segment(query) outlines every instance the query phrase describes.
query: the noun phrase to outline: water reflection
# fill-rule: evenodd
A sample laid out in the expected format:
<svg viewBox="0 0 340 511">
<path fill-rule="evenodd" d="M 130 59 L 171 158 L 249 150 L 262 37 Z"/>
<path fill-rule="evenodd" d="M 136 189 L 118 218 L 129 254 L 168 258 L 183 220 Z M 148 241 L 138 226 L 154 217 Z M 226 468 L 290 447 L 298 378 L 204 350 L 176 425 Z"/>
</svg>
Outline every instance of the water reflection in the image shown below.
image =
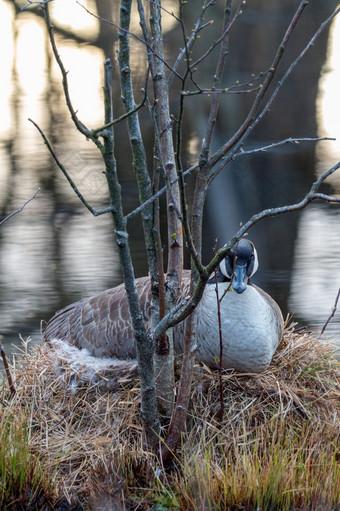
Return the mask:
<svg viewBox="0 0 340 511">
<path fill-rule="evenodd" d="M 290 310 L 297 311 L 297 319 L 302 318 L 311 326 L 320 327 L 331 312 L 340 286 L 340 233 L 339 212 L 335 206 L 313 205 L 301 214 L 295 248 L 292 285 L 289 301 Z M 340 59 L 339 55 L 340 41 L 340 18 L 336 17 L 333 22 L 330 30 L 327 51 L 327 59 L 319 83 L 319 91 L 317 99 L 317 119 L 319 136 L 326 136 L 336 138 L 334 142 L 323 144 L 318 144 L 316 150 L 316 174 L 319 175 L 340 160 L 340 132 L 339 121 L 340 107 L 339 96 L 340 74 Z M 331 322 L 327 328 L 327 333 L 339 339 L 340 335 L 340 325 L 339 312 L 337 312 L 335 321 Z M 334 193 L 340 194 L 340 173 L 335 173 L 328 181 L 334 188 Z"/>
<path fill-rule="evenodd" d="M 72 99 L 74 108 L 77 112 L 79 117 L 90 127 L 96 127 L 103 124 L 103 119 L 102 96 L 101 92 L 103 81 L 103 54 L 101 50 L 91 47 L 85 53 L 77 44 L 68 42 L 67 44 L 62 44 L 58 45 L 58 50 L 68 74 L 69 93 Z M 55 64 L 53 71 L 55 79 L 61 75 Z"/>
<path fill-rule="evenodd" d="M 1 57 L 1 72 L 2 78 L 0 81 L 0 95 L 1 99 L 0 104 L 0 135 L 2 140 L 7 137 L 9 132 L 11 123 L 10 100 L 12 91 L 11 84 L 11 78 L 12 72 L 14 39 L 12 30 L 13 16 L 12 11 L 6 3 L 0 1 L 0 18 L 1 22 L 0 39 L 0 47 L 3 49 L 6 48 L 6 53 L 2 50 Z"/>
<path fill-rule="evenodd" d="M 340 43 L 340 18 L 338 15 L 333 22 L 330 31 L 327 53 L 327 58 L 319 84 L 319 91 L 317 105 L 318 132 L 320 136 L 326 136 L 336 138 L 335 142 L 325 145 L 319 145 L 316 152 L 317 160 L 317 172 L 320 174 L 333 165 L 339 159 L 340 151 L 340 125 L 339 121 L 340 111 L 339 95 L 340 79 L 340 57 L 339 53 Z M 336 173 L 328 180 L 334 187 L 336 192 L 340 193 L 340 174 Z"/>
<path fill-rule="evenodd" d="M 108 200 L 101 159 L 97 149 L 75 131 L 66 108 L 60 84 L 60 74 L 51 56 L 42 21 L 29 12 L 16 17 L 13 5 L 5 0 L 0 0 L 0 45 L 7 50 L 1 53 L 0 110 L 0 216 L 17 209 L 40 185 L 41 193 L 24 211 L 2 226 L 0 233 L 0 333 L 7 345 L 18 340 L 18 333 L 31 334 L 38 340 L 40 320 L 49 318 L 56 309 L 68 303 L 119 283 L 121 278 L 112 233 L 110 216 L 94 218 L 84 210 L 57 169 L 35 128 L 27 121 L 29 116 L 39 123 L 52 143 L 61 161 L 69 170 L 82 192 L 95 207 L 106 207 Z M 251 237 L 257 243 L 261 264 L 257 282 L 274 295 L 284 310 L 294 312 L 301 321 L 317 326 L 324 323 L 330 312 L 340 283 L 339 252 L 340 247 L 339 210 L 323 205 L 314 205 L 302 214 L 267 220 L 252 230 Z M 314 147 L 298 146 L 250 158 L 238 159 L 215 183 L 210 193 L 205 230 L 206 257 L 210 256 L 215 238 L 222 244 L 237 228 L 240 223 L 262 208 L 299 200 L 314 178 L 315 160 Z M 113 51 L 112 39 L 109 48 L 103 48 L 98 21 L 88 16 L 86 30 L 78 31 L 84 26 L 83 20 L 77 28 L 77 37 L 87 38 L 99 44 L 80 44 L 76 37 L 58 35 L 58 47 L 69 73 L 70 89 L 74 104 L 83 122 L 92 128 L 102 124 L 102 68 L 105 57 Z M 184 147 L 188 148 L 186 159 L 191 164 L 199 150 L 206 120 L 205 101 L 188 102 Z M 123 170 L 122 183 L 126 212 L 137 206 L 137 195 L 131 170 L 128 139 L 119 125 L 116 132 L 118 162 Z M 328 50 L 330 62 L 324 68 L 324 79 L 318 103 L 320 134 L 334 136 L 334 130 L 320 114 L 327 112 L 326 103 L 329 93 L 325 82 L 339 81 L 335 72 L 340 66 Z M 137 275 L 145 274 L 146 265 L 139 221 L 135 220 L 131 229 L 131 240 Z M 223 97 L 222 114 L 216 129 L 216 143 L 223 143 L 231 126 L 226 125 L 232 110 L 234 123 L 244 116 Z M 271 136 L 295 136 L 296 132 L 277 132 L 278 125 L 273 115 L 272 124 L 264 127 L 249 144 L 255 146 L 272 140 Z M 318 145 L 317 154 L 323 170 L 340 158 L 339 145 L 327 146 L 323 143 Z M 178 47 L 174 18 L 164 15 L 169 43 L 168 51 Z M 137 46 L 132 70 L 139 71 L 137 92 L 144 82 L 144 68 L 139 64 L 142 48 Z M 58 23 L 62 23 L 62 1 L 52 3 Z M 307 119 L 302 135 L 313 133 L 314 116 L 307 128 Z M 339 312 L 332 324 L 332 331 L 339 334 Z M 243 26 L 249 32 L 252 21 L 252 10 Z M 146 112 L 142 112 L 144 126 L 151 125 Z M 333 111 L 339 106 L 339 100 L 332 97 Z M 145 133 L 145 142 L 153 139 L 151 131 Z M 242 57 L 243 65 L 251 70 L 251 63 Z M 294 101 L 283 100 L 286 111 Z M 70 26 L 75 30 L 73 21 L 65 23 L 65 32 Z M 86 3 L 90 9 L 95 9 L 95 1 Z M 323 55 L 320 49 L 320 68 L 323 61 Z M 293 86 L 291 93 L 293 99 L 296 91 Z M 332 67 L 334 74 L 326 73 Z"/>
<path fill-rule="evenodd" d="M 298 235 L 295 246 L 292 286 L 289 301 L 290 310 L 297 311 L 297 320 L 302 318 L 310 327 L 317 327 L 325 322 L 332 310 L 340 285 L 340 227 L 338 210 L 323 205 L 314 205 L 303 211 L 299 223 Z M 339 336 L 340 332 L 338 320 L 330 323 L 327 329 L 328 334 Z"/>
<path fill-rule="evenodd" d="M 74 0 L 58 0 L 58 2 L 52 2 L 50 11 L 54 21 L 65 28 L 65 30 L 78 34 L 90 40 L 94 39 L 98 36 L 99 30 L 99 25 L 98 20 L 88 15 L 83 7 L 90 9 L 94 7 L 93 2 L 85 0 L 79 3 Z"/>
</svg>

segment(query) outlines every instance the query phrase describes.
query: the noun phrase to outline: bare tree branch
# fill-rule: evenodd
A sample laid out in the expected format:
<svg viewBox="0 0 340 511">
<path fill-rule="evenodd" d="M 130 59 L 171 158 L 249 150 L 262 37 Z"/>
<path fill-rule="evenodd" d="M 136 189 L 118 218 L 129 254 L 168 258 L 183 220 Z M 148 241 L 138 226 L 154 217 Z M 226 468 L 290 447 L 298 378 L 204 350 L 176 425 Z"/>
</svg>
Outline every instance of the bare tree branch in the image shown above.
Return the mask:
<svg viewBox="0 0 340 511">
<path fill-rule="evenodd" d="M 149 68 L 147 71 L 144 88 L 142 90 L 143 94 L 143 98 L 141 102 L 133 107 L 128 111 L 123 114 L 119 117 L 115 119 L 110 123 L 104 125 L 98 128 L 94 129 L 90 131 L 93 137 L 101 136 L 102 132 L 111 127 L 126 119 L 134 114 L 144 106 L 145 106 L 147 98 L 147 92 L 148 80 Z"/>
<path fill-rule="evenodd" d="M 7 378 L 10 391 L 10 397 L 13 397 L 16 392 L 16 391 L 11 374 L 8 363 L 6 354 L 3 346 L 1 342 L 0 343 L 0 351 L 5 369 L 6 376 Z"/>
<path fill-rule="evenodd" d="M 217 306 L 217 310 L 219 333 L 220 348 L 219 359 L 219 384 L 220 404 L 220 408 L 218 412 L 218 417 L 220 422 L 222 421 L 224 412 L 223 385 L 222 373 L 223 367 L 223 335 L 222 331 L 221 308 L 221 301 L 231 286 L 231 282 L 227 289 L 226 289 L 221 298 L 219 295 L 218 281 L 217 272 L 217 267 L 214 271 L 215 283 L 215 287 Z M 216 250 L 216 241 L 215 243 L 215 252 Z"/>
<path fill-rule="evenodd" d="M 184 25 L 181 17 L 177 18 L 181 25 L 183 34 L 184 46 L 180 51 L 174 64 L 172 69 L 177 70 L 180 63 L 185 55 L 188 55 L 193 46 L 200 31 L 201 31 L 208 26 L 211 26 L 212 21 L 203 24 L 203 17 L 207 9 L 211 6 L 215 4 L 215 0 L 205 0 L 205 1 L 201 9 L 201 11 L 189 38 L 187 38 Z M 175 73 L 171 73 L 168 79 L 168 87 L 171 84 L 174 74 Z M 183 4 L 181 1 L 180 6 L 182 10 Z"/>
<path fill-rule="evenodd" d="M 114 206 L 110 206 L 102 210 L 95 210 L 88 202 L 81 193 L 67 171 L 57 157 L 51 145 L 46 136 L 39 126 L 31 119 L 28 119 L 37 129 L 42 137 L 46 146 L 55 162 L 62 172 L 66 178 L 74 192 L 78 197 L 84 205 L 95 217 L 110 212 L 112 213 L 115 209 Z"/>
<path fill-rule="evenodd" d="M 58 51 L 55 40 L 52 23 L 51 23 L 48 4 L 44 3 L 43 7 L 45 15 L 46 24 L 49 34 L 50 41 L 53 53 L 62 75 L 62 83 L 67 106 L 70 113 L 73 121 L 77 129 L 85 136 L 93 141 L 97 145 L 101 147 L 100 142 L 96 138 L 92 137 L 90 131 L 79 119 L 76 112 L 73 107 L 69 91 L 67 73 Z"/>
<path fill-rule="evenodd" d="M 339 289 L 336 298 L 335 302 L 330 315 L 324 325 L 320 333 L 320 337 L 322 336 L 332 318 L 333 318 L 337 309 L 337 305 L 339 300 L 340 294 L 340 287 Z"/>
<path fill-rule="evenodd" d="M 314 45 L 317 39 L 321 34 L 328 26 L 334 18 L 336 16 L 340 13 L 340 8 L 338 8 L 323 22 L 308 43 L 301 52 L 295 60 L 291 63 L 286 72 L 282 78 L 279 82 L 271 97 L 263 110 L 253 124 L 252 128 L 254 128 L 262 119 L 265 114 L 269 111 L 272 104 L 274 100 L 278 94 L 282 86 L 297 65 L 305 55 Z"/>
<path fill-rule="evenodd" d="M 203 266 L 192 235 L 189 223 L 188 207 L 182 161 L 181 155 L 182 151 L 182 134 L 184 111 L 184 95 L 182 94 L 180 96 L 179 108 L 176 131 L 176 156 L 178 180 L 182 214 L 180 218 L 183 226 L 186 242 L 190 253 L 192 265 L 197 273 L 201 274 L 203 270 Z M 184 91 L 186 79 L 191 73 L 190 66 L 188 65 L 182 81 L 182 93 Z M 191 324 L 188 327 L 188 332 L 187 339 L 193 338 L 193 333 L 195 330 L 195 325 Z M 185 46 L 187 58 L 186 59 L 189 64 L 189 48 Z M 189 364 L 191 364 L 190 357 L 184 357 L 184 363 L 187 359 Z M 184 26 L 182 25 L 184 40 L 186 40 Z"/>
<path fill-rule="evenodd" d="M 289 138 L 264 146 L 245 151 L 241 149 L 238 153 L 235 154 L 233 160 L 237 157 L 261 152 L 265 152 L 283 145 L 290 144 L 298 144 L 302 142 L 308 142 L 331 141 L 335 141 L 335 138 L 327 137 L 309 137 L 295 138 L 289 137 Z"/>
<path fill-rule="evenodd" d="M 177 177 L 176 164 L 176 158 L 173 137 L 173 123 L 170 112 L 170 105 L 169 88 L 167 82 L 163 60 L 164 56 L 164 48 L 161 15 L 161 0 L 157 0 L 150 3 L 150 35 L 154 52 L 152 56 L 153 65 L 152 70 L 153 90 L 154 94 L 153 115 L 156 139 L 155 157 L 157 157 L 164 173 L 166 183 L 170 183 Z M 168 248 L 167 261 L 167 286 L 165 290 L 165 301 L 166 311 L 170 310 L 176 305 L 179 294 L 182 279 L 184 251 L 182 225 L 180 218 L 182 214 L 181 210 L 179 186 L 178 184 L 168 188 L 166 195 L 167 215 L 167 244 Z M 174 351 L 173 330 L 168 330 L 167 337 L 168 342 L 163 344 L 162 352 L 156 350 L 155 367 L 157 372 L 158 392 L 165 397 L 168 404 L 166 412 L 169 417 L 173 411 L 174 395 L 173 389 L 174 385 Z M 147 27 L 143 25 L 143 33 L 147 33 Z M 164 337 L 160 336 L 159 341 Z M 160 58 L 155 54 L 160 54 Z"/>
<path fill-rule="evenodd" d="M 39 192 L 40 192 L 40 188 L 39 188 L 34 192 L 33 196 L 26 201 L 25 202 L 22 206 L 13 212 L 11 213 L 2 220 L 0 222 L 0 226 L 5 222 L 11 218 L 13 216 L 21 212 L 28 203 L 35 199 Z"/>
<path fill-rule="evenodd" d="M 213 87 L 209 89 L 205 88 L 199 88 L 199 90 L 195 91 L 184 91 L 183 90 L 182 95 L 187 97 L 191 96 L 204 95 L 208 95 L 217 94 L 215 95 L 231 94 L 235 95 L 251 93 L 257 92 L 261 87 L 260 85 L 249 89 L 233 90 L 236 86 L 233 86 L 229 88 L 218 89 Z M 198 87 L 199 87 L 197 83 L 194 84 Z"/>
<path fill-rule="evenodd" d="M 213 170 L 211 174 L 208 182 L 210 184 L 229 162 L 241 156 L 258 153 L 259 152 L 265 152 L 280 146 L 288 144 L 298 144 L 302 142 L 309 142 L 330 141 L 334 141 L 337 139 L 330 137 L 312 137 L 294 138 L 290 137 L 281 141 L 275 142 L 269 145 L 249 150 L 244 151 L 242 147 L 242 143 L 237 144 L 238 152 L 233 151 L 226 157 L 222 159 L 222 163 L 218 168 Z"/>
<path fill-rule="evenodd" d="M 216 46 L 222 42 L 225 37 L 229 34 L 230 30 L 237 19 L 242 13 L 241 7 L 242 9 L 243 0 L 239 0 L 239 3 L 236 9 L 236 12 L 234 16 L 227 25 L 224 29 L 221 36 L 215 41 L 213 43 L 204 54 L 191 64 L 191 68 L 193 69 L 197 67 L 203 60 L 207 58 L 210 53 L 214 50 Z"/>
</svg>

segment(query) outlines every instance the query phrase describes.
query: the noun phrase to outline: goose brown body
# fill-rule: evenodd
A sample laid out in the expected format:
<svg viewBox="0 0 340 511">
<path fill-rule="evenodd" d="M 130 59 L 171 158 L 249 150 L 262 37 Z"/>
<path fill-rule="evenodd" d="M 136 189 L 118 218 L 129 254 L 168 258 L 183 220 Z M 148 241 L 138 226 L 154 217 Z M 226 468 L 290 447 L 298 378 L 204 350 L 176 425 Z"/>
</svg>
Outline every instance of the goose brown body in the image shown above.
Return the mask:
<svg viewBox="0 0 340 511">
<path fill-rule="evenodd" d="M 99 357 L 115 357 L 121 359 L 136 358 L 137 356 L 132 323 L 130 317 L 127 296 L 124 283 L 116 287 L 106 290 L 92 297 L 83 299 L 68 306 L 57 312 L 48 323 L 44 331 L 44 338 L 48 341 L 55 339 L 63 340 L 79 348 L 85 348 L 93 355 Z M 151 327 L 150 321 L 151 317 L 150 305 L 151 301 L 150 277 L 136 278 L 136 286 L 147 331 L 150 333 Z M 183 296 L 190 287 L 190 271 L 184 269 L 181 288 Z"/>
</svg>

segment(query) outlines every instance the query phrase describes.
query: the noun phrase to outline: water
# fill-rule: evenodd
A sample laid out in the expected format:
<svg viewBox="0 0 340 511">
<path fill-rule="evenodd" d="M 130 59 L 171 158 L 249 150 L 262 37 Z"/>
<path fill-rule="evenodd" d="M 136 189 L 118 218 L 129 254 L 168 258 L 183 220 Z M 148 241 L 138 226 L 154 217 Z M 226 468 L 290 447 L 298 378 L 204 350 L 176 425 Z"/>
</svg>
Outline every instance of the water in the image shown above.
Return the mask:
<svg viewBox="0 0 340 511">
<path fill-rule="evenodd" d="M 17 347 L 20 333 L 23 337 L 31 336 L 34 343 L 40 339 L 40 325 L 62 306 L 120 283 L 121 275 L 110 216 L 106 215 L 95 218 L 82 207 L 52 160 L 38 132 L 27 119 L 31 118 L 39 124 L 53 144 L 56 152 L 88 200 L 98 209 L 109 205 L 100 153 L 90 143 L 77 134 L 66 110 L 58 72 L 50 55 L 42 22 L 27 12 L 15 18 L 11 2 L 0 0 L 0 21 L 1 47 L 8 49 L 0 55 L 2 74 L 0 86 L 0 213 L 2 217 L 17 209 L 40 187 L 40 193 L 23 211 L 0 227 L 0 336 L 8 354 Z M 322 203 L 314 203 L 302 212 L 265 220 L 251 230 L 248 236 L 256 242 L 261 265 L 255 280 L 277 300 L 285 315 L 293 312 L 295 320 L 312 328 L 321 328 L 330 314 L 340 285 L 340 208 Z M 208 198 L 204 231 L 204 258 L 209 259 L 216 237 L 220 246 L 253 214 L 264 208 L 295 202 L 301 199 L 316 176 L 340 160 L 340 142 L 300 144 L 237 159 L 212 185 Z M 336 32 L 333 26 L 329 41 L 321 41 L 319 52 L 300 72 L 306 74 L 314 59 L 319 72 L 309 88 L 298 95 L 298 82 L 289 85 L 271 118 L 267 118 L 245 149 L 257 147 L 290 136 L 340 136 L 338 123 L 332 122 L 332 114 L 339 111 L 338 83 L 339 53 L 334 42 Z M 61 54 L 70 72 L 70 90 L 80 117 L 90 128 L 102 124 L 102 64 L 108 52 L 97 45 L 80 45 L 71 37 L 57 39 Z M 184 163 L 189 166 L 197 157 L 206 121 L 206 98 L 198 98 L 189 103 L 186 122 Z M 116 129 L 117 159 L 121 174 L 125 213 L 139 205 L 129 153 L 129 144 L 122 125 Z M 222 104 L 222 115 L 216 130 L 215 145 L 223 143 L 243 116 L 243 104 L 231 105 L 229 97 Z M 130 225 L 130 238 L 137 277 L 145 274 L 147 268 L 139 219 Z M 328 335 L 340 342 L 340 313 L 338 309 L 327 330 Z M 339 173 L 327 189 L 327 193 L 340 193 Z M 249 11 L 241 28 L 249 28 L 253 13 Z M 142 123 L 150 127 L 147 111 L 141 111 Z M 95 37 L 97 27 L 89 28 L 88 37 Z M 284 127 L 291 113 L 292 119 L 288 131 Z M 145 134 L 146 141 L 153 139 L 149 129 Z M 327 65 L 322 66 L 328 54 Z M 333 108 L 326 108 L 330 101 Z"/>
</svg>

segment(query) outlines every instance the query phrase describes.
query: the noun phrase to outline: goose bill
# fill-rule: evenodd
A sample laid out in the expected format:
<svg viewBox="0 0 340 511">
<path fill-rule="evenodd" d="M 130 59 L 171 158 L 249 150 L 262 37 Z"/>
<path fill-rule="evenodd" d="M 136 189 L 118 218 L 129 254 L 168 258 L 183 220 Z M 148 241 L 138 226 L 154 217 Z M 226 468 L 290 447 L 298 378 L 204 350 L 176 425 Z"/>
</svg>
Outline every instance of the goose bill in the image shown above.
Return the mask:
<svg viewBox="0 0 340 511">
<path fill-rule="evenodd" d="M 237 265 L 236 263 L 234 274 L 232 280 L 232 287 L 236 292 L 240 294 L 244 292 L 247 286 L 248 279 L 247 270 L 247 266 L 246 264 L 242 265 Z"/>
</svg>

